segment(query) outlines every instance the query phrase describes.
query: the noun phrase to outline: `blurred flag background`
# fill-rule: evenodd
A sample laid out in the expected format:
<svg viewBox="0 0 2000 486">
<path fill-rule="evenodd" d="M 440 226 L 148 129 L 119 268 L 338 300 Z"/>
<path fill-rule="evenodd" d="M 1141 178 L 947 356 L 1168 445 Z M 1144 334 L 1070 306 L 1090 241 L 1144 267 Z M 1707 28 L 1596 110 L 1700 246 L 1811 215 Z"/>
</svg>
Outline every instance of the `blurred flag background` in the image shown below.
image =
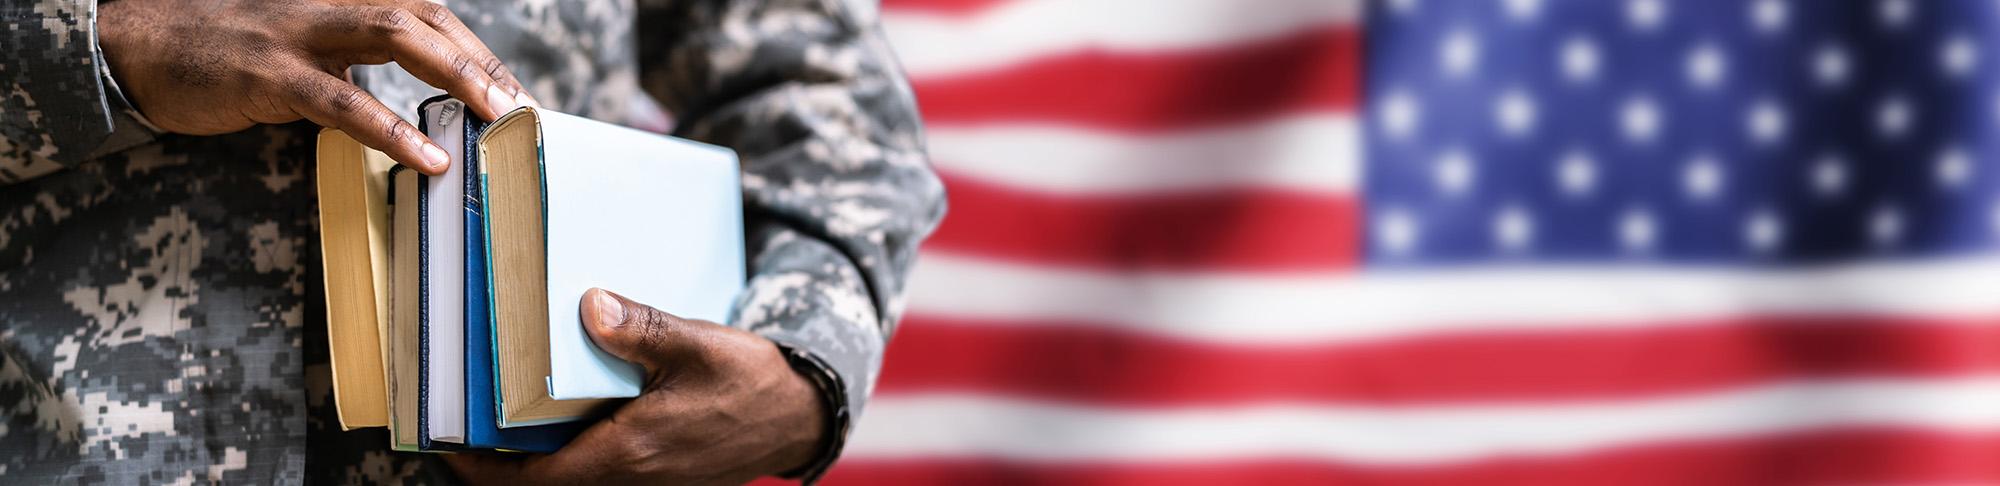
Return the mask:
<svg viewBox="0 0 2000 486">
<path fill-rule="evenodd" d="M 911 76 L 928 125 L 932 155 L 950 190 L 951 215 L 926 246 L 882 380 L 829 484 L 1700 483 L 2000 483 L 2000 261 L 1985 252 L 2000 241 L 1999 109 L 2000 2 L 1885 0 L 886 0 L 879 13 Z"/>
</svg>

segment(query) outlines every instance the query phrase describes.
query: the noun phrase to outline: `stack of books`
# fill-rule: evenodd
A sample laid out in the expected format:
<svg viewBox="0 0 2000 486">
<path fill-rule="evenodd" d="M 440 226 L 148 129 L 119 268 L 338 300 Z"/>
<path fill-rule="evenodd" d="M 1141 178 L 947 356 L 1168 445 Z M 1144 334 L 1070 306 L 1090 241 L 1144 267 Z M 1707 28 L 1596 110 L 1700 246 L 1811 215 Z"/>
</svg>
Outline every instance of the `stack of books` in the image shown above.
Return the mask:
<svg viewBox="0 0 2000 486">
<path fill-rule="evenodd" d="M 725 322 L 745 273 L 741 190 L 736 156 L 728 149 L 625 128 L 537 108 L 520 108 L 488 123 L 471 114 L 460 101 L 440 96 L 420 105 L 422 130 L 451 154 L 451 167 L 439 177 L 418 174 L 331 128 L 319 134 L 317 168 L 329 345 L 335 402 L 343 428 L 388 427 L 394 449 L 417 451 L 499 450 L 553 452 L 624 398 L 639 395 L 644 371 L 594 346 L 581 324 L 579 304 L 586 289 L 603 288 L 686 318 Z"/>
</svg>

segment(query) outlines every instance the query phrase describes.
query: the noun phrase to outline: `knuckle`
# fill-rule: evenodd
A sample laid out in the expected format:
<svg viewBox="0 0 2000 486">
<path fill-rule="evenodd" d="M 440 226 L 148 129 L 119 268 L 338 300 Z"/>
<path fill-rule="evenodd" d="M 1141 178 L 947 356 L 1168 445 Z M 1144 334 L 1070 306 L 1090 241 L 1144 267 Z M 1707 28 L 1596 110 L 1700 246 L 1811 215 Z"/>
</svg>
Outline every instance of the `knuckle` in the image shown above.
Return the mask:
<svg viewBox="0 0 2000 486">
<path fill-rule="evenodd" d="M 638 336 L 640 343 L 648 348 L 657 349 L 668 344 L 674 331 L 679 325 L 678 318 L 649 306 L 641 306 L 641 323 Z"/>
<path fill-rule="evenodd" d="M 449 69 L 451 74 L 456 77 L 465 80 L 475 80 L 481 77 L 481 73 L 475 69 L 473 61 L 465 56 L 459 55 L 455 55 L 451 57 Z"/>
<path fill-rule="evenodd" d="M 489 56 L 480 61 L 480 68 L 489 76 L 497 80 L 503 79 L 505 73 L 504 65 L 501 60 L 496 57 Z"/>
<path fill-rule="evenodd" d="M 373 15 L 373 24 L 380 35 L 400 35 L 407 34 L 419 21 L 413 14 L 405 10 L 392 8 L 383 8 L 375 11 Z"/>
<path fill-rule="evenodd" d="M 424 1 L 419 3 L 414 9 L 415 14 L 420 17 L 428 24 L 440 26 L 450 25 L 457 20 L 455 14 L 448 8 L 438 3 Z"/>
<path fill-rule="evenodd" d="M 328 102 L 329 110 L 337 114 L 350 113 L 358 110 L 365 105 L 368 95 L 359 89 L 350 87 L 340 89 L 330 95 Z"/>
<path fill-rule="evenodd" d="M 385 117 L 375 119 L 376 123 L 384 125 L 385 141 L 392 146 L 400 146 L 405 144 L 415 136 L 410 127 L 391 118 Z"/>
</svg>

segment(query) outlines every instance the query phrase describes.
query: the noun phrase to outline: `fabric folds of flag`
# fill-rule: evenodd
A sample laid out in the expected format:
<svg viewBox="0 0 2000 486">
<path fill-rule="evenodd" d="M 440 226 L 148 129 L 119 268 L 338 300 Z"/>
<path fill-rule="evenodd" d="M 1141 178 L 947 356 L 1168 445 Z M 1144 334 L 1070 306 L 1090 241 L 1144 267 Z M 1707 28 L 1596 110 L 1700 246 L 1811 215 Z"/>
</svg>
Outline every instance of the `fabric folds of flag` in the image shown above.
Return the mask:
<svg viewBox="0 0 2000 486">
<path fill-rule="evenodd" d="M 877 391 L 829 484 L 1133 484 L 1354 483 L 1704 484 L 2000 482 L 2000 256 L 1989 251 L 2000 241 L 2000 56 L 2000 4 L 1986 2 L 1743 0 L 1497 1 L 1387 0 L 889 0 L 879 13 L 911 76 L 953 212 L 926 245 Z"/>
</svg>

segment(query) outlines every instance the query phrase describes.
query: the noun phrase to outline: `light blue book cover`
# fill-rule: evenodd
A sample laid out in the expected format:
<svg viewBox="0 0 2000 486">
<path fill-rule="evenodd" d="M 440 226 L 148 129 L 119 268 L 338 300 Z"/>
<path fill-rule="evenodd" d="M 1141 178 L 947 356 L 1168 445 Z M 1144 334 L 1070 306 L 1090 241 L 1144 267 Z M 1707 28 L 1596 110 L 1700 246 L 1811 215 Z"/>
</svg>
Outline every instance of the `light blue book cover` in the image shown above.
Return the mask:
<svg viewBox="0 0 2000 486">
<path fill-rule="evenodd" d="M 551 372 L 547 380 L 549 396 L 557 400 L 636 397 L 641 391 L 644 369 L 600 349 L 589 339 L 580 319 L 580 299 L 589 288 L 603 288 L 684 318 L 726 322 L 736 297 L 745 284 L 745 256 L 740 177 L 736 155 L 729 149 L 627 128 L 545 110 L 536 110 L 540 116 L 545 203 L 548 315 Z"/>
</svg>

